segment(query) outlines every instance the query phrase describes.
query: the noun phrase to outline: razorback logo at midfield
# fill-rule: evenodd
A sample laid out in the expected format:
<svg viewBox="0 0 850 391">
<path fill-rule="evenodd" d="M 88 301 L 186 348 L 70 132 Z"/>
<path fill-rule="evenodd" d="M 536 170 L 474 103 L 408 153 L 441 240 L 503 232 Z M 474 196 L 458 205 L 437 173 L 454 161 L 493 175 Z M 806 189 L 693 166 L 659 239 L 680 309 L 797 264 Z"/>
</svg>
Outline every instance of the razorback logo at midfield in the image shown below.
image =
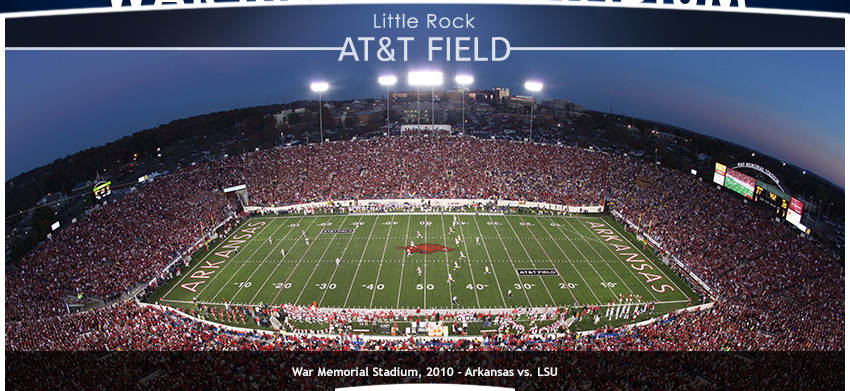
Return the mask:
<svg viewBox="0 0 850 391">
<path fill-rule="evenodd" d="M 404 247 L 397 247 L 400 249 L 404 249 L 410 253 L 415 253 L 430 254 L 439 251 L 448 252 L 456 250 L 437 244 L 419 244 L 419 245 Z"/>
</svg>

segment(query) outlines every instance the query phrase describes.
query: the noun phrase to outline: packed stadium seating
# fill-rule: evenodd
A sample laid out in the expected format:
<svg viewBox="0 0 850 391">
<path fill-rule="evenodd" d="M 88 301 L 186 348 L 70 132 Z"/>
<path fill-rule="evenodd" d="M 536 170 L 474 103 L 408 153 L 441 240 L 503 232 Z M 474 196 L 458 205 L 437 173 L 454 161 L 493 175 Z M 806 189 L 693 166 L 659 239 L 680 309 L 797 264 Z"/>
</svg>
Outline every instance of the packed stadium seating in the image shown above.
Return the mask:
<svg viewBox="0 0 850 391">
<path fill-rule="evenodd" d="M 403 136 L 265 150 L 194 165 L 144 185 L 64 229 L 6 271 L 6 350 L 477 350 L 844 350 L 844 283 L 842 267 L 815 246 L 762 211 L 745 204 L 741 198 L 673 170 L 631 158 L 569 147 L 458 137 Z M 608 329 L 583 337 L 570 336 L 552 340 L 526 333 L 507 333 L 480 341 L 359 340 L 352 336 L 281 335 L 263 339 L 252 333 L 242 334 L 201 323 L 166 310 L 124 302 L 81 314 L 68 315 L 61 297 L 72 291 L 109 301 L 144 283 L 163 277 L 162 270 L 199 238 L 199 222 L 209 228 L 226 220 L 236 208 L 220 189 L 241 184 L 249 186 L 251 205 L 283 205 L 315 201 L 381 198 L 494 198 L 549 202 L 567 205 L 598 205 L 607 196 L 616 210 L 648 232 L 712 287 L 719 299 L 714 309 L 673 315 L 668 320 L 633 329 Z M 637 176 L 655 181 L 648 187 L 634 185 Z"/>
</svg>

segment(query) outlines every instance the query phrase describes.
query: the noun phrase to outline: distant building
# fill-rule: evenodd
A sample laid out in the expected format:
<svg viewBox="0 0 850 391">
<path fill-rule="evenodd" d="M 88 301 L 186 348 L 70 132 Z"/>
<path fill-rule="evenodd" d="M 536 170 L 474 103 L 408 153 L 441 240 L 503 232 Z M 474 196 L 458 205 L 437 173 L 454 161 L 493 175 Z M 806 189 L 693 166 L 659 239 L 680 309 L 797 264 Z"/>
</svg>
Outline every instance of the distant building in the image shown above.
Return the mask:
<svg viewBox="0 0 850 391">
<path fill-rule="evenodd" d="M 491 113 L 497 111 L 492 105 L 485 103 L 479 102 L 475 102 L 466 106 L 466 110 L 470 112 L 484 112 Z"/>
<path fill-rule="evenodd" d="M 507 108 L 510 110 L 524 111 L 532 108 L 536 110 L 537 108 L 536 100 L 530 96 L 523 96 L 519 95 L 517 96 L 509 97 L 506 103 Z"/>
<path fill-rule="evenodd" d="M 559 100 L 541 100 L 540 107 L 541 112 L 552 114 L 555 117 L 563 117 L 569 115 L 575 115 L 584 111 L 583 105 L 574 103 L 567 100 Z"/>
<path fill-rule="evenodd" d="M 492 91 L 493 104 L 506 104 L 508 99 L 510 98 L 510 88 L 495 87 Z"/>
<path fill-rule="evenodd" d="M 421 109 L 417 110 L 417 102 L 411 102 L 400 112 L 401 122 L 406 123 L 432 123 L 432 106 L 431 102 L 419 102 L 420 108 Z M 441 123 L 446 121 L 446 110 L 443 108 L 435 105 L 433 110 L 434 122 Z M 419 119 L 417 121 L 417 114 L 419 115 Z"/>
<path fill-rule="evenodd" d="M 353 101 L 346 103 L 343 108 L 347 111 L 352 112 L 357 112 L 364 111 L 366 108 L 364 104 L 358 100 L 353 100 Z"/>
<path fill-rule="evenodd" d="M 303 108 L 298 108 L 293 110 L 289 109 L 283 111 L 279 113 L 274 115 L 275 121 L 277 126 L 281 126 L 286 124 L 289 122 L 290 118 L 293 114 L 303 115 L 307 109 Z"/>
<path fill-rule="evenodd" d="M 381 110 L 365 110 L 347 114 L 353 117 L 356 124 L 361 125 L 365 125 L 369 123 L 369 121 L 380 122 L 385 112 Z"/>
<path fill-rule="evenodd" d="M 584 111 L 583 105 L 567 101 L 567 110 L 571 115 L 575 115 L 581 113 L 585 112 Z"/>
<path fill-rule="evenodd" d="M 569 102 L 565 100 L 559 100 L 542 100 L 540 104 L 540 111 L 543 112 L 549 113 L 556 117 L 562 117 L 566 115 L 567 110 L 567 106 Z"/>
</svg>

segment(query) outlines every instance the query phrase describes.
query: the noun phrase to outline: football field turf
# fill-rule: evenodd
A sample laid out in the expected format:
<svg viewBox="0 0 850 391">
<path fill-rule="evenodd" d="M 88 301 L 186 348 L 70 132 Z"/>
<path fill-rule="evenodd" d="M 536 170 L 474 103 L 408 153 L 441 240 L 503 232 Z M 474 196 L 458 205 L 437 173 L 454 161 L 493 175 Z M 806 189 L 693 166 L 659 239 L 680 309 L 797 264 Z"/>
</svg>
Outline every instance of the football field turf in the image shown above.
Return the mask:
<svg viewBox="0 0 850 391">
<path fill-rule="evenodd" d="M 345 215 L 291 215 L 283 217 L 256 217 L 243 222 L 207 252 L 202 250 L 181 275 L 155 293 L 155 301 L 174 306 L 187 306 L 194 297 L 200 304 L 215 305 L 231 304 L 312 305 L 328 308 L 431 309 L 480 309 L 604 305 L 633 294 L 634 301 L 662 303 L 683 308 L 695 293 L 649 253 L 643 253 L 640 242 L 630 241 L 622 226 L 608 217 L 523 214 L 454 213 L 366 214 L 353 213 Z"/>
</svg>

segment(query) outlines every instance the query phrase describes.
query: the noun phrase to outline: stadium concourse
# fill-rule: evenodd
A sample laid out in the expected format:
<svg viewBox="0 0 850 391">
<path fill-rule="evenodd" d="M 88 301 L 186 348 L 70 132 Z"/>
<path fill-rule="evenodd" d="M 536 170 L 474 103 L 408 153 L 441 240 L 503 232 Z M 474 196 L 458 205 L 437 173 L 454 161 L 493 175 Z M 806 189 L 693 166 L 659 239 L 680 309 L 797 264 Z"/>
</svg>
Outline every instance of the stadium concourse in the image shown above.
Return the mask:
<svg viewBox="0 0 850 391">
<path fill-rule="evenodd" d="M 630 158 L 568 147 L 459 137 L 404 136 L 257 151 L 192 166 L 146 184 L 61 231 L 6 271 L 6 350 L 481 350 L 844 350 L 844 284 L 842 267 L 813 244 L 762 211 L 746 205 L 741 198 L 673 170 Z M 105 308 L 68 315 L 62 297 L 77 292 L 109 302 L 154 279 L 156 286 L 175 272 L 163 269 L 177 256 L 192 249 L 199 237 L 199 221 L 209 229 L 234 215 L 236 201 L 220 194 L 220 189 L 246 183 L 252 205 L 284 205 L 318 201 L 380 198 L 493 198 L 548 202 L 569 205 L 598 205 L 606 195 L 613 209 L 641 227 L 697 274 L 716 293 L 717 304 L 711 309 L 671 315 L 668 319 L 635 328 L 607 328 L 588 335 L 550 339 L 530 333 L 506 333 L 481 339 L 443 341 L 362 339 L 350 335 L 316 336 L 290 333 L 261 338 L 255 333 L 237 333 L 177 314 L 172 310 L 120 301 Z M 638 176 L 654 184 L 644 187 L 634 185 Z"/>
</svg>

